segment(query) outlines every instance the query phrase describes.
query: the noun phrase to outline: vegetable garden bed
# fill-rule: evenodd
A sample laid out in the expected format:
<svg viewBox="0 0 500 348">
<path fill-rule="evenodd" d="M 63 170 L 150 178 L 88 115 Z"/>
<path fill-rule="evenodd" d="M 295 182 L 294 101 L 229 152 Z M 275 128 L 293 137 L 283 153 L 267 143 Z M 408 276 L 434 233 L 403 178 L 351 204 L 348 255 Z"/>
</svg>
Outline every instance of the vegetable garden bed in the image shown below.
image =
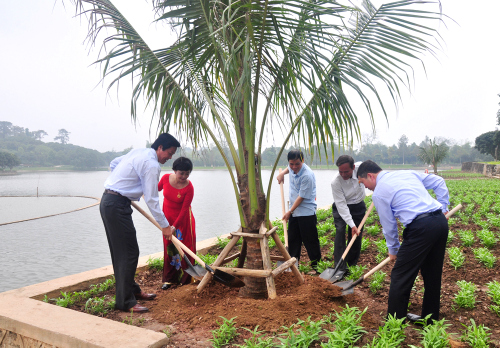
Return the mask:
<svg viewBox="0 0 500 348">
<path fill-rule="evenodd" d="M 251 300 L 237 297 L 237 290 L 213 283 L 198 295 L 194 284 L 175 288 L 161 291 L 161 260 L 151 260 L 150 269 L 138 274 L 136 278 L 144 289 L 158 293 L 158 298 L 150 302 L 142 302 L 152 310 L 148 313 L 131 315 L 112 309 L 113 286 L 95 286 L 92 293 L 67 294 L 59 299 L 59 304 L 77 310 L 90 312 L 114 320 L 163 332 L 172 338 L 170 347 L 194 347 L 225 346 L 260 347 L 408 347 L 439 347 L 454 346 L 489 347 L 500 346 L 500 276 L 498 270 L 500 254 L 500 180 L 492 179 L 447 180 L 451 196 L 451 207 L 461 203 L 464 207 L 449 221 L 450 229 L 442 283 L 441 314 L 442 320 L 423 329 L 414 325 L 402 325 L 391 319 L 383 326 L 386 313 L 391 264 L 357 287 L 354 294 L 341 298 L 334 297 L 334 286 L 309 272 L 307 254 L 303 248 L 300 268 L 305 274 L 306 285 L 297 287 L 291 273 L 284 273 L 276 278 L 278 299 L 272 300 Z M 377 214 L 373 212 L 366 224 L 359 266 L 350 270 L 355 279 L 388 256 Z M 331 211 L 318 211 L 319 230 L 323 257 L 320 268 L 329 267 L 333 258 L 333 240 L 335 232 Z M 410 299 L 409 312 L 420 314 L 423 292 L 423 281 L 420 275 L 416 281 Z M 218 246 L 202 257 L 208 264 L 227 242 L 221 239 Z M 366 197 L 367 206 L 371 199 Z M 283 234 L 280 226 L 278 233 Z M 46 299 L 50 303 L 56 300 Z"/>
</svg>

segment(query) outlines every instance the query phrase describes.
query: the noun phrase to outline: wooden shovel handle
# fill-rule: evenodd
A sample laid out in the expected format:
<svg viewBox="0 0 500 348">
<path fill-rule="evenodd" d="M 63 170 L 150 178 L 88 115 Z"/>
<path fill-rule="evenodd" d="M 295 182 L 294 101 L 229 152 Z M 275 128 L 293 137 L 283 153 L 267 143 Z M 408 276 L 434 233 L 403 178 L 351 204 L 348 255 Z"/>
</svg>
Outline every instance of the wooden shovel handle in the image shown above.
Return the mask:
<svg viewBox="0 0 500 348">
<path fill-rule="evenodd" d="M 374 207 L 374 203 L 372 202 L 367 211 L 365 214 L 365 215 L 358 227 L 359 232 L 360 231 L 364 225 L 367 219 Z M 355 236 L 352 236 L 351 240 L 348 245 L 346 249 L 341 258 L 342 258 L 344 261 L 350 249 L 354 242 L 357 237 L 357 235 L 353 235 Z"/>
<path fill-rule="evenodd" d="M 151 222 L 160 230 L 162 231 L 162 228 L 154 218 L 140 207 L 136 202 L 132 201 L 131 200 L 131 205 L 145 217 Z M 182 249 L 179 247 L 177 243 L 184 245 L 176 238 L 176 237 L 172 235 L 172 241 L 178 250 L 180 254 L 181 257 L 184 257 L 184 253 Z"/>
<path fill-rule="evenodd" d="M 382 262 L 367 273 L 363 276 L 363 279 L 365 279 L 380 269 L 384 266 L 390 261 L 390 257 L 387 257 L 386 259 L 382 261 Z"/>
<path fill-rule="evenodd" d="M 281 198 L 282 208 L 282 215 L 285 215 L 285 206 L 284 193 L 283 182 L 281 182 L 280 185 Z M 282 221 L 283 225 L 285 242 L 285 246 L 288 247 L 288 240 L 287 225 L 285 221 L 283 219 Z M 280 175 L 282 173 L 282 169 L 280 168 L 279 167 L 279 171 Z"/>
<path fill-rule="evenodd" d="M 463 205 L 459 204 L 458 205 L 446 214 L 445 217 L 448 219 L 455 213 L 463 207 L 461 206 Z"/>
</svg>

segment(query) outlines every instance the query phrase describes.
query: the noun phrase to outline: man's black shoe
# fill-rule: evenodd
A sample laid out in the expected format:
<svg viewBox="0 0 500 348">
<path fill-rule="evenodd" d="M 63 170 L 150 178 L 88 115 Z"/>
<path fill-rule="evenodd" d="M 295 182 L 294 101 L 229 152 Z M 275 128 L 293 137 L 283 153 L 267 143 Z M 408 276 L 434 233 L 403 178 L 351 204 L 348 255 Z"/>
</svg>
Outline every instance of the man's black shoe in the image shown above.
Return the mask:
<svg viewBox="0 0 500 348">
<path fill-rule="evenodd" d="M 408 313 L 406 319 L 412 323 L 419 325 L 423 325 L 424 323 L 421 316 L 416 314 Z"/>
</svg>

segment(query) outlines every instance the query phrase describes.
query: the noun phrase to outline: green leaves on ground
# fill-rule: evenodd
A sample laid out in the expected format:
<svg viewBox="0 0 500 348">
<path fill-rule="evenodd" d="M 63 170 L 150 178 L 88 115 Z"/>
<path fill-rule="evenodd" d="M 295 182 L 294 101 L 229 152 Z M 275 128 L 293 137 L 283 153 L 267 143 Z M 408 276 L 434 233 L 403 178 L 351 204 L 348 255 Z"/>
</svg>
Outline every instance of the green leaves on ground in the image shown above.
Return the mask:
<svg viewBox="0 0 500 348">
<path fill-rule="evenodd" d="M 474 283 L 465 281 L 466 280 L 462 280 L 455 282 L 459 288 L 459 292 L 455 296 L 454 301 L 457 306 L 462 308 L 471 309 L 475 307 L 476 300 L 475 295 L 476 286 Z"/>
<path fill-rule="evenodd" d="M 490 345 L 490 337 L 491 333 L 489 333 L 490 329 L 482 325 L 477 326 L 474 319 L 470 318 L 471 325 L 468 326 L 464 324 L 461 324 L 466 328 L 462 332 L 461 340 L 468 343 L 471 347 L 478 348 L 488 348 Z"/>
<path fill-rule="evenodd" d="M 229 320 L 223 317 L 219 317 L 223 319 L 223 323 L 221 325 L 217 320 L 217 323 L 221 326 L 217 329 L 212 331 L 213 338 L 209 340 L 212 342 L 212 346 L 216 348 L 222 347 L 228 344 L 238 335 L 234 320 L 236 316 Z"/>
<path fill-rule="evenodd" d="M 455 270 L 462 266 L 465 261 L 465 256 L 462 252 L 460 248 L 457 247 L 447 248 L 448 255 L 450 259 L 450 263 L 454 266 Z"/>
</svg>

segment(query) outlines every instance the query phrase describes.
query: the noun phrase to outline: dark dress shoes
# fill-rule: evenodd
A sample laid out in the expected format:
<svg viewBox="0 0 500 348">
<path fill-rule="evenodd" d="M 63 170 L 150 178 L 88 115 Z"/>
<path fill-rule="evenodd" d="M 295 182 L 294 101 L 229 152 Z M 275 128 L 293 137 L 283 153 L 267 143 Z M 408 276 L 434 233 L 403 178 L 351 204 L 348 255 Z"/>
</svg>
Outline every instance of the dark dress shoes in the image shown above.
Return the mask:
<svg viewBox="0 0 500 348">
<path fill-rule="evenodd" d="M 408 313 L 407 316 L 407 320 L 411 322 L 411 323 L 422 324 L 423 324 L 422 317 L 419 315 L 414 314 L 410 313 Z"/>
<path fill-rule="evenodd" d="M 162 290 L 166 290 L 170 288 L 172 285 L 172 283 L 169 283 L 167 282 L 163 284 L 161 288 Z"/>
<path fill-rule="evenodd" d="M 147 312 L 150 310 L 146 307 L 142 306 L 138 304 L 136 304 L 136 305 L 128 310 L 128 312 L 138 313 L 142 313 Z"/>
<path fill-rule="evenodd" d="M 135 298 L 139 300 L 152 300 L 156 298 L 156 294 L 150 294 L 143 292 L 142 292 L 138 294 L 135 294 Z"/>
</svg>

